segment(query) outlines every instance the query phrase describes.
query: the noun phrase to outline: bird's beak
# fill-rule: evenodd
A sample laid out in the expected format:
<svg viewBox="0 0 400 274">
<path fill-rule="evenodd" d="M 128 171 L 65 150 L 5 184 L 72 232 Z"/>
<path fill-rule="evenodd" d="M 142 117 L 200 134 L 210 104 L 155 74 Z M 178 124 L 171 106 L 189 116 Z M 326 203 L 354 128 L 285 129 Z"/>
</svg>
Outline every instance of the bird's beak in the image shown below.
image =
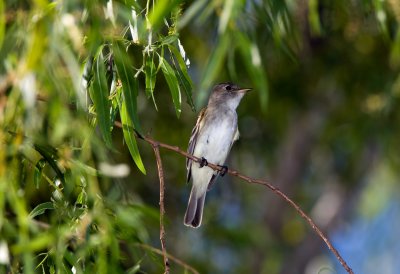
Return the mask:
<svg viewBox="0 0 400 274">
<path fill-rule="evenodd" d="M 252 90 L 252 88 L 242 88 L 244 89 L 239 89 L 238 92 L 246 94 L 244 93 L 246 93 Z"/>
</svg>

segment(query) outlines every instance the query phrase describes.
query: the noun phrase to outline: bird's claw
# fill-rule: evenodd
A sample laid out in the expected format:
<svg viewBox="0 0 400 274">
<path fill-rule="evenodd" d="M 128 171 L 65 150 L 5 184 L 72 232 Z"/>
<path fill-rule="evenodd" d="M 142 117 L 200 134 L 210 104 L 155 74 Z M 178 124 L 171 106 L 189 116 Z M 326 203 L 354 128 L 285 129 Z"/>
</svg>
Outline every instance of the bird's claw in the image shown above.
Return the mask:
<svg viewBox="0 0 400 274">
<path fill-rule="evenodd" d="M 224 165 L 223 166 L 219 165 L 219 166 L 221 169 L 219 172 L 219 174 L 222 178 L 228 171 L 228 166 Z"/>
<path fill-rule="evenodd" d="M 201 168 L 208 165 L 208 161 L 203 157 L 202 156 L 200 164 L 200 168 Z"/>
</svg>

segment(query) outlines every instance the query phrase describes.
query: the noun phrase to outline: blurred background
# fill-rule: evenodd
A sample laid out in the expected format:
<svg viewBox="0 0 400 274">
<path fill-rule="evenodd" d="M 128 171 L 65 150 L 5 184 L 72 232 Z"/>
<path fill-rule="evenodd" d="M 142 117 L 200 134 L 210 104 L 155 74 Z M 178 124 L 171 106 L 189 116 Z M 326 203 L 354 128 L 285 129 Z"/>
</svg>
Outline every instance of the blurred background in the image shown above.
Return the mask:
<svg viewBox="0 0 400 274">
<path fill-rule="evenodd" d="M 135 273 L 163 273 L 162 257 L 142 245 L 159 249 L 159 184 L 152 146 L 138 139 L 137 143 L 146 175 L 136 167 L 121 129 L 112 129 L 112 146 L 105 146 L 101 130 L 93 130 L 93 119 L 88 113 L 89 98 L 81 95 L 81 80 L 91 55 L 100 56 L 98 48 L 113 39 L 124 39 L 135 42 L 127 49 L 138 81 L 137 116 L 143 132 L 164 143 L 178 146 L 185 150 L 199 111 L 206 104 L 210 88 L 218 82 L 232 81 L 243 87 L 252 87 L 238 108 L 240 139 L 234 145 L 227 161 L 228 166 L 250 177 L 266 179 L 294 200 L 326 234 L 355 273 L 400 273 L 400 205 L 399 201 L 400 139 L 400 0 L 330 1 L 279 1 L 205 0 L 168 3 L 160 0 L 154 4 L 143 1 L 107 1 L 101 4 L 94 1 L 55 1 L 0 1 L 1 20 L 0 123 L 3 127 L 0 137 L 0 202 L 0 246 L 7 250 L 9 258 L 0 262 L 2 269 L 27 271 L 29 265 L 45 271 L 77 268 L 84 272 L 108 263 L 108 271 Z M 203 273 L 346 273 L 324 243 L 294 209 L 264 186 L 248 184 L 231 176 L 220 178 L 207 196 L 202 226 L 198 230 L 184 227 L 183 218 L 191 186 L 186 183 L 185 159 L 176 153 L 161 149 L 165 175 L 165 239 L 168 253 Z M 163 56 L 175 71 L 173 52 L 167 50 L 170 45 L 179 50 L 191 81 L 186 90 L 179 81 L 182 105 L 176 103 L 159 55 Z M 62 188 L 58 188 L 56 169 L 51 165 L 53 147 L 57 152 L 57 164 L 64 168 L 66 178 Z M 110 175 L 99 166 L 106 163 L 113 169 L 129 167 L 129 173 Z M 36 224 L 23 222 L 37 205 L 45 205 L 35 211 Z M 185 273 L 183 267 L 171 261 L 171 273 Z M 119 120 L 118 115 L 111 114 L 111 120 Z M 148 82 L 149 78 L 155 81 L 153 89 Z M 33 100 L 39 95 L 46 99 L 38 101 Z M 54 198 L 57 191 L 62 193 L 61 198 Z M 95 65 L 92 72 L 96 83 Z M 148 67 L 158 70 L 149 73 Z"/>
</svg>

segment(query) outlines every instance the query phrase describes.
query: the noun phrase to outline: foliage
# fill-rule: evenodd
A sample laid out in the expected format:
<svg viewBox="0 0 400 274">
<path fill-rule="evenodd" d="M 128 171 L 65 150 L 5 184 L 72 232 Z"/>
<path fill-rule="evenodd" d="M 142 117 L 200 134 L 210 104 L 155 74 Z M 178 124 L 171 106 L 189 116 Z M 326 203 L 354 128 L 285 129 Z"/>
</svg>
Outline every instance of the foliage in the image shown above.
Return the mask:
<svg viewBox="0 0 400 274">
<path fill-rule="evenodd" d="M 242 140 L 231 162 L 253 176 L 275 174 L 281 188 L 297 198 L 310 210 L 323 189 L 316 183 L 329 176 L 348 183 L 343 186 L 350 194 L 368 174 L 369 152 L 395 168 L 399 166 L 399 156 L 390 149 L 398 147 L 399 114 L 400 14 L 398 1 L 310 1 L 306 2 L 284 1 L 203 0 L 188 2 L 162 0 L 154 1 L 8 1 L 0 0 L 0 248 L 7 251 L 0 255 L 0 272 L 87 273 L 158 273 L 162 271 L 162 259 L 153 249 L 159 247 L 156 172 L 150 149 L 138 142 L 137 135 L 151 133 L 165 142 L 185 147 L 195 115 L 191 111 L 204 104 L 209 88 L 217 81 L 228 79 L 256 90 L 240 109 Z M 266 197 L 247 188 L 239 188 L 242 200 L 233 202 L 230 193 L 235 190 L 216 190 L 226 201 L 219 204 L 222 223 L 205 224 L 203 239 L 198 241 L 200 232 L 184 232 L 181 221 L 188 189 L 184 187 L 184 160 L 167 155 L 165 159 L 167 183 L 167 247 L 171 246 L 170 252 L 188 260 L 203 272 L 276 273 L 285 268 L 285 253 L 306 238 L 305 227 L 273 201 L 259 204 Z M 216 202 L 211 200 L 207 218 L 217 218 Z M 296 191 L 285 182 L 306 182 Z M 173 265 L 173 272 L 184 271 L 185 266 Z M 123 122 L 122 130 L 114 126 L 117 121 Z"/>
</svg>

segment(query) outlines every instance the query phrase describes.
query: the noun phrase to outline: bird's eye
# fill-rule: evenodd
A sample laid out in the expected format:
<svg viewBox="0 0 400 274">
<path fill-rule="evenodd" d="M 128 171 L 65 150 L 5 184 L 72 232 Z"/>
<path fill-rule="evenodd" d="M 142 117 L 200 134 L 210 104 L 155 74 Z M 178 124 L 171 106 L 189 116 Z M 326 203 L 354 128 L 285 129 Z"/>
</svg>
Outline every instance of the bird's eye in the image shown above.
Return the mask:
<svg viewBox="0 0 400 274">
<path fill-rule="evenodd" d="M 232 90 L 232 87 L 230 85 L 226 85 L 228 86 L 225 86 L 225 90 L 230 91 Z"/>
</svg>

